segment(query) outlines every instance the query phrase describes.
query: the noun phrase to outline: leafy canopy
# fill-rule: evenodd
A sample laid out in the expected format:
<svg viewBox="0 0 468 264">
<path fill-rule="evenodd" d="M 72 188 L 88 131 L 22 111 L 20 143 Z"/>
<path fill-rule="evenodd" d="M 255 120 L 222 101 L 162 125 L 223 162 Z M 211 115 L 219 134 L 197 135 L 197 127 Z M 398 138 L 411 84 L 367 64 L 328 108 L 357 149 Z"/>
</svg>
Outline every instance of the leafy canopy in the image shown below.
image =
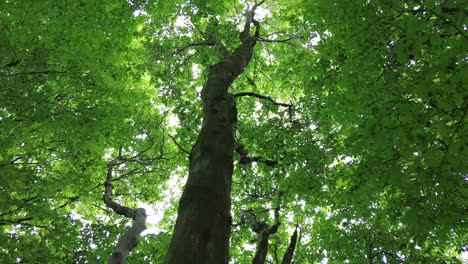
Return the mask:
<svg viewBox="0 0 468 264">
<path fill-rule="evenodd" d="M 278 264 L 296 225 L 301 233 L 294 257 L 296 263 L 362 263 L 370 260 L 388 263 L 461 263 L 467 247 L 466 222 L 467 141 L 466 114 L 468 109 L 467 76 L 467 10 L 462 1 L 324 1 L 267 1 L 257 14 L 261 27 L 261 37 L 250 65 L 231 87 L 231 93 L 252 92 L 270 97 L 272 101 L 247 96 L 237 97 L 238 123 L 237 138 L 251 157 L 262 157 L 255 162 L 242 164 L 238 155 L 234 172 L 231 250 L 231 263 L 249 263 L 254 255 L 256 234 L 242 220 L 243 212 L 250 210 L 260 220 L 274 225 L 274 208 L 280 207 L 278 232 L 270 237 L 269 260 Z M 247 4 L 243 1 L 3 1 L 0 5 L 0 214 L 0 262 L 99 263 L 106 259 L 128 222 L 105 207 L 102 199 L 107 163 L 120 154 L 130 157 L 139 154 L 139 159 L 121 165 L 116 172 L 114 196 L 123 204 L 136 207 L 143 204 L 150 209 L 149 230 L 129 257 L 129 263 L 161 263 L 170 240 L 179 195 L 187 174 L 188 152 L 195 141 L 202 120 L 199 93 L 206 78 L 208 65 L 218 62 L 222 55 L 213 43 L 215 39 L 231 50 L 237 46 Z M 269 166 L 265 160 L 276 161 L 276 166 Z"/>
</svg>

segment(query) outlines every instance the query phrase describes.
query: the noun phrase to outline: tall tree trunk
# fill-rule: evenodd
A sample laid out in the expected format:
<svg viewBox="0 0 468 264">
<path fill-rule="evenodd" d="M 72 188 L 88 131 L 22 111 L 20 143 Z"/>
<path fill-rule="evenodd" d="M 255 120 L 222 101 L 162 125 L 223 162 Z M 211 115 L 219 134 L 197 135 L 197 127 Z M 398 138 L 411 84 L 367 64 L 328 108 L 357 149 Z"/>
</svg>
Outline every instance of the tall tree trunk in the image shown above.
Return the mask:
<svg viewBox="0 0 468 264">
<path fill-rule="evenodd" d="M 245 26 L 241 36 L 241 45 L 220 62 L 209 67 L 208 78 L 201 92 L 204 117 L 202 127 L 197 140 L 190 153 L 189 172 L 188 179 L 179 203 L 177 219 L 172 239 L 164 263 L 173 264 L 217 264 L 228 263 L 229 249 L 231 200 L 230 196 L 233 167 L 234 137 L 237 115 L 234 98 L 228 91 L 231 84 L 244 70 L 250 61 L 259 31 L 259 24 L 253 18 L 254 9 L 247 13 Z M 249 33 L 252 22 L 256 28 L 255 36 Z"/>
</svg>

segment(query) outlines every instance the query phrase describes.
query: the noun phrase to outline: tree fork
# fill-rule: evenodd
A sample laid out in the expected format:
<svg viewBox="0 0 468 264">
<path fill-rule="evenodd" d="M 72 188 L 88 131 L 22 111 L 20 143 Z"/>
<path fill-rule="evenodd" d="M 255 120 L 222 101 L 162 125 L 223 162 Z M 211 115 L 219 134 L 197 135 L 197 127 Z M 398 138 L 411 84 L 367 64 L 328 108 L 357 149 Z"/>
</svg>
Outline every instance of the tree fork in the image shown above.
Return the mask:
<svg viewBox="0 0 468 264">
<path fill-rule="evenodd" d="M 280 225 L 279 216 L 280 207 L 279 206 L 275 208 L 274 214 L 275 222 L 271 227 L 266 222 L 258 221 L 252 211 L 245 211 L 244 215 L 251 228 L 257 235 L 257 246 L 255 255 L 252 262 L 254 264 L 264 264 L 268 253 L 269 240 L 270 236 L 277 232 Z"/>
<path fill-rule="evenodd" d="M 190 153 L 188 179 L 179 202 L 178 215 L 172 239 L 165 260 L 166 264 L 204 264 L 208 263 L 217 264 L 228 263 L 229 249 L 231 197 L 230 197 L 233 168 L 234 136 L 237 119 L 237 114 L 234 97 L 228 91 L 231 84 L 244 70 L 251 59 L 260 29 L 259 23 L 253 19 L 256 5 L 247 13 L 244 29 L 241 33 L 241 44 L 228 56 L 221 61 L 209 67 L 208 78 L 201 92 L 203 111 L 203 124 L 197 139 Z M 251 23 L 256 29 L 254 36 L 250 32 Z"/>
</svg>

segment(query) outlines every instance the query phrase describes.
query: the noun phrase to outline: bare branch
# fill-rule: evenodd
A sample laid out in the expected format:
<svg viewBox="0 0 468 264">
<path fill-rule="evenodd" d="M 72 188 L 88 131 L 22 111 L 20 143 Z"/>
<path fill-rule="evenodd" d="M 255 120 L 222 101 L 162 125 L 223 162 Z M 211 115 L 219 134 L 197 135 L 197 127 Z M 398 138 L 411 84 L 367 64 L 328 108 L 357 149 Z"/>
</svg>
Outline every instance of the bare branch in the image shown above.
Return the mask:
<svg viewBox="0 0 468 264">
<path fill-rule="evenodd" d="M 133 209 L 119 204 L 112 199 L 112 193 L 113 189 L 112 180 L 114 166 L 121 164 L 122 159 L 121 154 L 121 147 L 119 153 L 119 157 L 109 162 L 106 180 L 104 184 L 105 190 L 103 197 L 104 203 L 115 212 L 126 217 L 133 219 L 133 224 L 119 239 L 107 263 L 112 264 L 124 263 L 132 249 L 136 247 L 138 238 L 142 232 L 146 229 L 145 222 L 146 224 L 146 210 L 142 208 Z"/>
<path fill-rule="evenodd" d="M 185 154 L 190 155 L 190 152 L 189 152 L 180 146 L 180 145 L 175 139 L 172 135 L 169 135 L 169 136 L 177 147 L 178 147 L 180 151 L 184 152 Z"/>
<path fill-rule="evenodd" d="M 22 156 L 20 155 L 18 156 L 9 162 L 2 164 L 0 164 L 0 167 L 2 167 L 13 164 L 13 165 L 16 164 L 17 161 L 21 160 Z"/>
<path fill-rule="evenodd" d="M 252 92 L 240 92 L 232 95 L 237 98 L 238 97 L 248 96 L 255 97 L 260 99 L 264 99 L 269 101 L 276 105 L 290 108 L 294 106 L 293 105 L 284 103 L 280 103 L 275 101 L 270 97 L 262 95 Z"/>
<path fill-rule="evenodd" d="M 278 163 L 278 162 L 274 160 L 270 160 L 263 157 L 257 156 L 248 156 L 248 152 L 245 150 L 243 145 L 239 142 L 235 142 L 235 152 L 237 152 L 240 156 L 240 158 L 239 163 L 243 164 L 247 164 L 255 162 L 261 162 L 265 164 L 267 166 L 273 167 L 279 164 Z"/>
<path fill-rule="evenodd" d="M 258 41 L 262 42 L 273 43 L 284 43 L 289 44 L 294 46 L 298 46 L 290 42 L 293 40 L 296 40 L 302 38 L 298 36 L 290 36 L 290 37 L 283 39 L 270 39 L 262 37 L 260 37 L 259 36 Z"/>
</svg>

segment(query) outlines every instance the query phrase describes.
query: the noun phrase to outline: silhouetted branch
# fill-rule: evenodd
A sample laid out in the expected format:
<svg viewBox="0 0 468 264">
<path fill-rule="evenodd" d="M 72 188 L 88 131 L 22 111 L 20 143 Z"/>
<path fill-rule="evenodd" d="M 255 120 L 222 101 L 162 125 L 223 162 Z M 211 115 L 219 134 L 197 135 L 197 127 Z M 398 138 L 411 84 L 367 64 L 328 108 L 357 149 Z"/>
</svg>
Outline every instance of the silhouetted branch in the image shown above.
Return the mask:
<svg viewBox="0 0 468 264">
<path fill-rule="evenodd" d="M 218 39 L 215 35 L 209 32 L 202 32 L 202 34 L 204 37 L 208 42 L 214 44 L 211 46 L 215 46 L 222 55 L 225 58 L 229 56 L 230 54 L 230 53 L 224 45 Z"/>
<path fill-rule="evenodd" d="M 215 43 L 207 42 L 196 42 L 194 43 L 190 43 L 182 47 L 178 48 L 176 48 L 176 50 L 171 53 L 164 55 L 161 57 L 157 57 L 156 60 L 164 60 L 168 57 L 171 56 L 175 56 L 182 53 L 190 48 L 194 47 L 203 46 L 213 46 L 214 44 Z"/>
<path fill-rule="evenodd" d="M 58 71 L 53 70 L 49 71 L 35 71 L 29 72 L 15 73 L 3 75 L 6 76 L 14 76 L 31 75 L 48 74 L 63 74 L 67 73 L 63 71 Z"/>
<path fill-rule="evenodd" d="M 169 135 L 169 136 L 177 147 L 178 147 L 180 151 L 184 152 L 185 154 L 190 155 L 190 152 L 189 152 L 183 148 L 182 147 L 175 139 L 172 135 Z"/>
<path fill-rule="evenodd" d="M 237 152 L 240 156 L 240 158 L 239 163 L 244 164 L 248 164 L 254 162 L 261 162 L 268 166 L 274 167 L 274 166 L 278 165 L 278 162 L 274 160 L 270 160 L 263 157 L 257 156 L 248 156 L 248 153 L 244 148 L 243 144 L 236 142 L 235 145 L 235 152 Z"/>
<path fill-rule="evenodd" d="M 33 219 L 32 217 L 23 217 L 25 218 L 21 218 L 13 220 L 4 219 L 0 219 L 0 226 L 7 224 L 15 225 L 19 224 L 23 224 L 24 222 L 29 221 Z"/>
<path fill-rule="evenodd" d="M 433 9 L 429 8 L 429 7 L 424 5 L 423 1 L 419 0 L 416 0 L 417 3 L 421 5 L 422 9 L 421 7 L 420 9 L 426 10 L 443 20 L 444 22 L 452 27 L 461 35 L 466 39 L 468 39 L 468 38 L 462 30 L 449 19 L 443 16 L 437 12 Z"/>
<path fill-rule="evenodd" d="M 113 187 L 112 183 L 113 171 L 114 166 L 121 164 L 124 159 L 121 155 L 122 147 L 119 148 L 119 156 L 115 159 L 109 162 L 107 168 L 107 174 L 105 184 L 104 182 L 105 189 L 103 197 L 104 203 L 116 213 L 129 218 L 133 219 L 133 224 L 123 235 L 119 237 L 117 244 L 114 248 L 109 260 L 108 264 L 117 264 L 124 263 L 132 249 L 136 247 L 138 238 L 142 232 L 146 229 L 145 222 L 146 224 L 146 210 L 142 208 L 133 209 L 119 204 L 112 199 L 112 195 Z"/>
<path fill-rule="evenodd" d="M 262 95 L 252 92 L 240 92 L 232 95 L 237 98 L 238 97 L 248 96 L 255 97 L 260 99 L 264 99 L 269 101 L 276 105 L 290 108 L 293 107 L 291 104 L 281 103 L 277 102 L 270 97 Z"/>
<path fill-rule="evenodd" d="M 297 242 L 298 236 L 298 228 L 297 225 L 290 239 L 289 247 L 288 248 L 283 257 L 282 264 L 291 264 L 294 254 Z"/>
<path fill-rule="evenodd" d="M 240 39 L 243 44 L 245 44 L 253 37 L 253 43 L 254 45 L 259 36 L 260 32 L 260 23 L 256 20 L 254 18 L 256 8 L 260 6 L 260 5 L 264 3 L 264 0 L 260 2 L 256 2 L 254 6 L 249 10 L 245 13 L 245 22 L 243 31 L 240 34 Z M 250 24 L 254 24 L 255 28 L 255 31 L 254 36 L 252 36 L 250 30 Z"/>
<path fill-rule="evenodd" d="M 68 201 L 63 204 L 57 208 L 63 208 L 72 203 L 73 202 L 75 202 L 79 200 L 79 196 L 77 195 L 78 196 L 68 197 Z"/>
<path fill-rule="evenodd" d="M 270 39 L 262 37 L 260 37 L 259 36 L 258 41 L 262 42 L 271 43 L 286 43 L 294 46 L 298 46 L 290 42 L 291 41 L 296 39 L 300 39 L 300 37 L 298 36 L 293 36 L 283 39 Z"/>
<path fill-rule="evenodd" d="M 22 156 L 20 155 L 18 156 L 9 162 L 2 164 L 0 164 L 0 167 L 3 167 L 9 165 L 16 164 L 16 161 L 21 160 Z"/>
</svg>

